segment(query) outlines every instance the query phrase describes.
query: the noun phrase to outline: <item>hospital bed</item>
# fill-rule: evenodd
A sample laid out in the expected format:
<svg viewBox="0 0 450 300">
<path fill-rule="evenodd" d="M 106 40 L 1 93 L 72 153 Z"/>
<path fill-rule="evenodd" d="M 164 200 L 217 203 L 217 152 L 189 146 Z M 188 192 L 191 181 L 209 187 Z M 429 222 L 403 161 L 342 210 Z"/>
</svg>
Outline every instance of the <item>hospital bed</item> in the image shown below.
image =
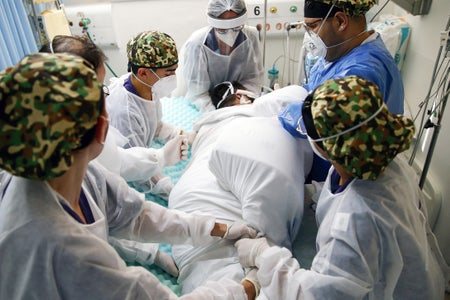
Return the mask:
<svg viewBox="0 0 450 300">
<path fill-rule="evenodd" d="M 163 112 L 164 120 L 188 130 L 192 130 L 192 122 L 196 121 L 194 127 L 199 130 L 188 160 L 163 170 L 176 184 L 169 199 L 169 207 L 192 213 L 203 213 L 213 215 L 220 222 L 230 223 L 237 220 L 243 220 L 253 226 L 276 243 L 291 249 L 300 227 L 304 208 L 303 197 L 303 182 L 311 167 L 312 152 L 306 140 L 292 138 L 281 126 L 276 117 L 277 113 L 281 107 L 292 101 L 297 101 L 307 94 L 301 87 L 289 87 L 259 98 L 253 105 L 228 108 L 219 110 L 200 116 L 196 109 L 182 98 L 163 99 Z M 164 245 L 164 251 L 171 251 L 180 270 L 177 286 L 173 278 L 168 277 L 155 266 L 149 269 L 178 293 L 186 293 L 210 280 L 226 277 L 239 281 L 246 275 L 239 263 L 233 241 L 219 240 L 195 248 L 188 245 Z M 148 199 L 163 204 L 165 203 L 148 194 Z M 310 251 L 311 259 L 315 252 Z M 313 242 L 310 248 L 314 248 Z"/>
</svg>

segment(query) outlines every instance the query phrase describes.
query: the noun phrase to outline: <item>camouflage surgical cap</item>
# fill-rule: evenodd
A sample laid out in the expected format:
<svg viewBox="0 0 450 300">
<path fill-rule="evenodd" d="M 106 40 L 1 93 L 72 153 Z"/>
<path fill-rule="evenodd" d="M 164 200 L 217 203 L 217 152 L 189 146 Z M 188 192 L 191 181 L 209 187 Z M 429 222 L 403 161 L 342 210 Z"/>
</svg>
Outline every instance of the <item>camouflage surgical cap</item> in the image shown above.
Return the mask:
<svg viewBox="0 0 450 300">
<path fill-rule="evenodd" d="M 363 16 L 376 4 L 376 0 L 306 0 L 304 5 L 307 12 L 308 6 L 313 6 L 315 2 L 327 4 L 331 6 L 334 2 L 335 7 L 339 8 L 349 16 Z M 307 16 L 307 14 L 304 15 Z"/>
<path fill-rule="evenodd" d="M 401 115 L 390 114 L 387 107 L 383 101 L 381 94 L 377 86 L 371 82 L 356 76 L 350 76 L 340 79 L 328 80 L 314 91 L 311 107 L 312 118 L 318 135 L 322 140 L 323 146 L 332 161 L 341 165 L 355 177 L 361 179 L 375 180 L 399 152 L 408 149 L 414 134 L 414 125 L 411 120 Z M 373 116 L 371 120 L 366 120 Z"/>
<path fill-rule="evenodd" d="M 138 34 L 129 41 L 127 45 L 127 55 L 129 63 L 138 67 L 151 68 L 164 68 L 169 67 L 178 63 L 178 54 L 175 42 L 169 35 L 158 31 L 146 31 Z"/>
<path fill-rule="evenodd" d="M 73 161 L 72 152 L 81 145 L 81 141 L 86 132 L 94 127 L 103 108 L 103 101 L 100 102 L 102 85 L 97 79 L 96 74 L 91 65 L 80 57 L 67 54 L 36 53 L 24 57 L 16 66 L 6 69 L 0 73 L 0 167 L 14 175 L 28 178 L 45 180 L 57 177 L 69 169 Z"/>
</svg>

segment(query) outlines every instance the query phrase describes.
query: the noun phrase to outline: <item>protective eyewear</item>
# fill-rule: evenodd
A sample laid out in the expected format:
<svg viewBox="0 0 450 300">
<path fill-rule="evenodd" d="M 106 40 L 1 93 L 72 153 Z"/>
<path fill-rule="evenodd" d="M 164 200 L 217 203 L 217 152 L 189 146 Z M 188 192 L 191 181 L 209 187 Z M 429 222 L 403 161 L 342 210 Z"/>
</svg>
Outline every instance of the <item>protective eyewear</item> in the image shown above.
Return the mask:
<svg viewBox="0 0 450 300">
<path fill-rule="evenodd" d="M 300 22 L 302 26 L 304 26 L 305 29 L 308 34 L 311 34 L 317 26 L 318 23 L 323 21 L 325 19 L 321 18 L 312 22 L 308 22 L 302 21 Z"/>
<path fill-rule="evenodd" d="M 244 27 L 244 25 L 240 25 L 242 26 L 238 26 L 233 28 L 226 29 L 214 28 L 217 33 L 220 34 L 225 34 L 229 32 L 230 30 L 236 32 L 237 32 L 241 31 Z"/>
</svg>

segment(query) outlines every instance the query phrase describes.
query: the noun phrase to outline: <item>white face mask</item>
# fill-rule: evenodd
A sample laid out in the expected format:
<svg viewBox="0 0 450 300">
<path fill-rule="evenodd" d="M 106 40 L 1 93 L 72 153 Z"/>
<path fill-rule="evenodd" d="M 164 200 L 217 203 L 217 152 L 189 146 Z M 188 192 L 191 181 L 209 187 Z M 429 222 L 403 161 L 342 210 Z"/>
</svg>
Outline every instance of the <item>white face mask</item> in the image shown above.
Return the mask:
<svg viewBox="0 0 450 300">
<path fill-rule="evenodd" d="M 231 47 L 233 47 L 233 46 L 240 31 L 229 30 L 225 33 L 217 33 L 217 37 L 226 44 Z"/>
<path fill-rule="evenodd" d="M 172 75 L 160 78 L 155 72 L 153 73 L 160 79 L 153 85 L 152 90 L 156 97 L 161 98 L 169 96 L 172 92 L 177 86 L 177 82 L 176 75 Z"/>
<path fill-rule="evenodd" d="M 318 147 L 309 136 L 307 136 L 308 142 L 309 142 L 314 153 L 319 157 L 324 160 L 328 161 L 317 149 L 316 147 Z"/>
<path fill-rule="evenodd" d="M 146 83 L 139 78 L 133 73 L 132 72 L 132 76 L 138 80 L 141 83 L 147 86 L 152 89 L 152 94 L 153 98 L 158 99 L 165 97 L 170 95 L 173 90 L 177 87 L 177 82 L 176 75 L 172 75 L 168 76 L 162 78 L 157 75 L 154 71 L 150 69 L 159 79 L 153 86 L 147 83 Z"/>
<path fill-rule="evenodd" d="M 307 33 L 304 38 L 305 39 L 304 43 L 305 47 L 309 53 L 315 57 L 325 57 L 327 53 L 327 47 L 322 40 L 318 34 L 319 33 L 310 32 L 312 33 L 308 32 Z M 319 30 L 320 31 L 321 27 Z"/>
</svg>

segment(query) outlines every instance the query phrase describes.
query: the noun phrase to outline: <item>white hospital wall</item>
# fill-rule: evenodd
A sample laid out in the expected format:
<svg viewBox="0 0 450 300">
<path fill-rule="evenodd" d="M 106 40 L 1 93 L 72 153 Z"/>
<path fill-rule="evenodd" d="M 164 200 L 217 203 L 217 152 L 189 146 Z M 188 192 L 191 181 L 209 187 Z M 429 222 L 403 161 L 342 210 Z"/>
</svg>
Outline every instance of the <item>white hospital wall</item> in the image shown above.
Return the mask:
<svg viewBox="0 0 450 300">
<path fill-rule="evenodd" d="M 127 61 L 125 51 L 126 42 L 133 34 L 145 30 L 155 29 L 167 32 L 174 37 L 179 49 L 193 31 L 207 24 L 205 15 L 206 11 L 207 0 L 190 0 L 168 1 L 160 0 L 120 1 L 116 0 L 110 1 L 103 0 L 94 2 L 98 4 L 111 3 L 111 10 L 105 18 L 112 18 L 114 37 L 118 47 L 101 46 L 109 58 L 109 64 L 118 75 L 125 73 Z M 450 0 L 433 0 L 429 14 L 424 16 L 412 16 L 394 4 L 389 4 L 382 13 L 393 13 L 406 18 L 412 29 L 408 47 L 402 71 L 405 86 L 406 102 L 406 114 L 415 116 L 419 104 L 426 95 L 430 81 L 432 71 L 439 46 L 439 32 L 444 29 L 450 10 Z M 437 180 L 432 184 L 439 189 L 443 196 L 443 201 L 440 215 L 435 229 L 441 248 L 446 259 L 450 264 L 450 234 L 449 230 L 450 210 L 450 177 L 447 172 L 450 168 L 450 156 L 447 151 L 450 147 L 450 141 L 447 137 L 450 129 L 450 110 L 444 116 L 441 130 L 432 161 L 430 172 Z M 266 51 L 266 71 L 270 66 L 281 55 L 285 53 L 286 39 L 281 37 L 268 37 Z M 89 13 L 92 1 L 88 0 L 63 0 L 63 4 L 73 17 L 74 11 L 81 10 Z M 299 43 L 291 40 L 291 57 L 298 57 Z M 425 153 L 418 153 L 418 161 L 423 164 Z M 282 69 L 285 65 L 282 58 L 279 62 L 280 71 L 287 71 Z M 78 24 L 75 16 L 73 21 Z M 296 72 L 297 64 L 293 68 Z"/>
</svg>

